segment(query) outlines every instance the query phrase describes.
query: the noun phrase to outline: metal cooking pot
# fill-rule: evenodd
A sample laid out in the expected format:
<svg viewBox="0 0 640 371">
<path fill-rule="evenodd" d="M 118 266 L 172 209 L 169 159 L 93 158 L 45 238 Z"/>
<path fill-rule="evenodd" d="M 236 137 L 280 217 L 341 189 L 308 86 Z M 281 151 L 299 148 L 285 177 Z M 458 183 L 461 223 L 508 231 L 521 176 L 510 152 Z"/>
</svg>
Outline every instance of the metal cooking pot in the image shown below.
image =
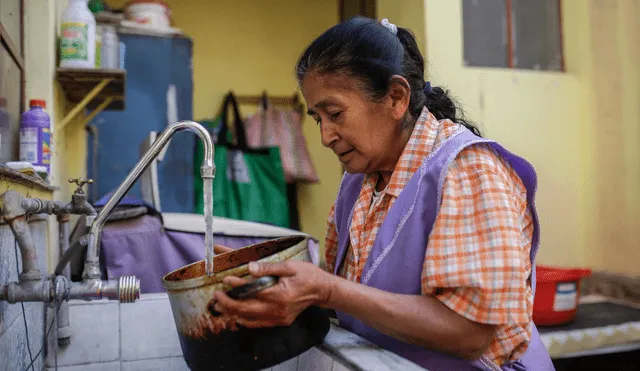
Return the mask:
<svg viewBox="0 0 640 371">
<path fill-rule="evenodd" d="M 303 311 L 290 326 L 253 329 L 245 328 L 235 324 L 234 319 L 227 315 L 222 315 L 214 311 L 211 302 L 215 290 L 224 290 L 232 297 L 239 299 L 246 298 L 276 283 L 278 277 L 263 277 L 243 286 L 233 289 L 221 282 L 225 276 L 235 276 L 252 279 L 247 268 L 250 261 L 269 262 L 296 260 L 312 262 L 308 247 L 309 238 L 305 236 L 291 236 L 266 241 L 214 256 L 215 275 L 209 276 L 205 275 L 205 261 L 199 261 L 176 270 L 163 277 L 163 284 L 168 294 L 185 361 L 191 370 L 258 370 L 271 367 L 303 353 L 314 346 L 320 344 L 329 331 L 330 325 L 328 312 L 321 308 L 312 306 Z"/>
</svg>

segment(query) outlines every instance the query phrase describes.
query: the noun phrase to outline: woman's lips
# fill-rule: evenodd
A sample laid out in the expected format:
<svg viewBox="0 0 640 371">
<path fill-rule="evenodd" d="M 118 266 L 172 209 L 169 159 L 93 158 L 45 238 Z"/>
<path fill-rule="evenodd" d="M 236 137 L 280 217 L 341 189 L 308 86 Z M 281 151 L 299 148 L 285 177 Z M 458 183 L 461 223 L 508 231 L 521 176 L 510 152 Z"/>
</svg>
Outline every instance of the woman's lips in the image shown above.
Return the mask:
<svg viewBox="0 0 640 371">
<path fill-rule="evenodd" d="M 352 149 L 347 151 L 346 151 L 338 155 L 338 159 L 342 162 L 344 162 L 347 156 L 355 150 Z"/>
</svg>

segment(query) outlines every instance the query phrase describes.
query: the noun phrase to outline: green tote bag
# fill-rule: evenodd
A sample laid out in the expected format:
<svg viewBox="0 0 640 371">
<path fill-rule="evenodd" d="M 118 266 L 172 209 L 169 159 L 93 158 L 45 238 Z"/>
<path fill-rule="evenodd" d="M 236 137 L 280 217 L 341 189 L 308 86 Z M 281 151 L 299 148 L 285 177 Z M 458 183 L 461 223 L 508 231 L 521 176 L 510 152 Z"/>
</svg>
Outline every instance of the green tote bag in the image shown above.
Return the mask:
<svg viewBox="0 0 640 371">
<path fill-rule="evenodd" d="M 214 151 L 214 158 L 216 172 L 213 184 L 214 216 L 265 223 L 285 227 L 290 227 L 289 210 L 284 172 L 278 147 L 252 148 L 247 147 L 246 137 L 237 102 L 233 94 L 229 93 L 225 98 L 221 113 L 215 120 L 203 123 L 211 133 L 217 125 L 221 125 Z M 198 140 L 196 147 L 194 169 L 196 173 L 195 186 L 196 213 L 203 214 L 203 184 L 199 174 L 203 156 L 203 148 Z M 236 144 L 231 140 L 227 118 L 230 107 L 235 117 L 234 123 Z"/>
</svg>

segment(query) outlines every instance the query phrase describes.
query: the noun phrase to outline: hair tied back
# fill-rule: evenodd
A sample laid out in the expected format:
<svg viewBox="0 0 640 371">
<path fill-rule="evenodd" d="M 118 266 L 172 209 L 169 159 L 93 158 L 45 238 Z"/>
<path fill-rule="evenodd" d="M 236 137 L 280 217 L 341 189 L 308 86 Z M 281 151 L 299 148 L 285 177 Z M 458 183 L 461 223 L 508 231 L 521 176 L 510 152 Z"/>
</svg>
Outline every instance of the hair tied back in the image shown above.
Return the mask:
<svg viewBox="0 0 640 371">
<path fill-rule="evenodd" d="M 432 87 L 430 81 L 426 81 L 424 85 L 424 86 L 423 90 L 425 95 L 429 95 L 432 91 Z"/>
<path fill-rule="evenodd" d="M 387 18 L 383 18 L 385 19 L 382 19 L 381 24 L 391 32 L 392 34 L 397 35 L 397 26 L 394 24 L 390 23 L 388 19 Z"/>
</svg>

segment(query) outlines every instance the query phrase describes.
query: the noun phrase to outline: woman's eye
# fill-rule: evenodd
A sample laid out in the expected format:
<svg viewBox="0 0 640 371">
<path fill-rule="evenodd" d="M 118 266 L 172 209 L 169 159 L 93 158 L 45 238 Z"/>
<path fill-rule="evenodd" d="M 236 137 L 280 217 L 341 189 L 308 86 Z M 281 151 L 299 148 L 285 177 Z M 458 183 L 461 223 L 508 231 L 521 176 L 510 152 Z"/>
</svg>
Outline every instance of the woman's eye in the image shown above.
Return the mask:
<svg viewBox="0 0 640 371">
<path fill-rule="evenodd" d="M 341 113 L 342 112 L 338 112 L 330 114 L 331 118 L 331 119 L 335 121 L 336 120 L 340 117 Z"/>
<path fill-rule="evenodd" d="M 318 125 L 320 124 L 321 120 L 318 116 L 317 118 L 313 118 L 313 119 L 316 123 Z"/>
</svg>

